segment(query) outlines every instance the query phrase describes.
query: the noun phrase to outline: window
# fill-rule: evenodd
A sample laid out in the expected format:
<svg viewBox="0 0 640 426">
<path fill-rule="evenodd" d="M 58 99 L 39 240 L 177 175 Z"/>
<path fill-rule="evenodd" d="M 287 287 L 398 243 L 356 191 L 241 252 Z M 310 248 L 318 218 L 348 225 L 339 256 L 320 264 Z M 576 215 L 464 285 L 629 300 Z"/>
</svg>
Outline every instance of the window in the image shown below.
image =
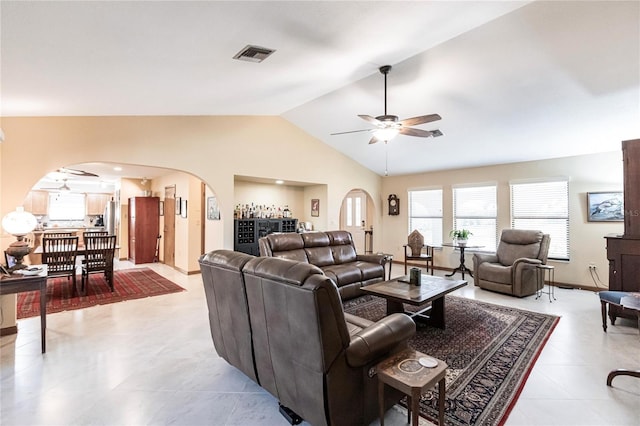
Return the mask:
<svg viewBox="0 0 640 426">
<path fill-rule="evenodd" d="M 495 251 L 497 238 L 497 190 L 496 185 L 485 185 L 483 186 L 459 186 L 453 188 L 453 201 L 454 219 L 453 223 L 454 229 L 469 229 L 472 233 L 470 240 L 470 245 L 474 245 L 483 246 L 481 250 L 486 251 Z"/>
<path fill-rule="evenodd" d="M 569 217 L 568 184 L 567 178 L 543 181 L 511 183 L 511 211 L 512 229 L 531 229 L 540 230 L 551 236 L 548 258 L 569 260 Z"/>
<path fill-rule="evenodd" d="M 409 208 L 409 226 L 408 235 L 414 230 L 418 230 L 425 238 L 425 244 L 438 246 L 442 244 L 442 237 L 443 233 L 442 228 L 442 189 L 435 189 L 431 190 L 417 190 L 408 192 Z"/>
<path fill-rule="evenodd" d="M 73 193 L 49 193 L 49 207 L 48 214 L 50 220 L 84 220 L 85 216 L 85 194 Z"/>
</svg>

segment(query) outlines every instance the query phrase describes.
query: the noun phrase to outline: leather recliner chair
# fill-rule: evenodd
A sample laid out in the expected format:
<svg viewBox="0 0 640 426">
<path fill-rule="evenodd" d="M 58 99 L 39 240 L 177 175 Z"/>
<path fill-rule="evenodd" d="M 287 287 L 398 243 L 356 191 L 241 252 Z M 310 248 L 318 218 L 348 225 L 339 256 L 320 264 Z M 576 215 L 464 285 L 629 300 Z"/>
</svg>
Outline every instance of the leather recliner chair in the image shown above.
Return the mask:
<svg viewBox="0 0 640 426">
<path fill-rule="evenodd" d="M 202 256 L 200 261 L 210 314 L 210 323 L 216 349 L 222 348 L 222 357 L 244 372 L 252 370 L 245 364 L 247 352 L 252 355 L 256 381 L 283 404 L 313 425 L 339 425 L 368 424 L 378 416 L 377 381 L 375 366 L 390 355 L 407 347 L 407 341 L 415 332 L 415 322 L 405 314 L 393 314 L 375 323 L 344 313 L 336 285 L 314 265 L 285 259 L 257 257 L 225 250 L 218 250 Z M 385 394 L 385 410 L 402 399 L 402 393 L 389 389 Z M 226 311 L 235 318 L 222 321 L 221 317 Z M 246 294 L 244 300 L 238 293 L 239 288 Z M 222 310 L 221 305 L 230 305 Z M 247 329 L 251 338 L 247 339 Z"/>
<path fill-rule="evenodd" d="M 537 265 L 546 264 L 551 236 L 540 231 L 532 230 L 508 229 L 502 231 L 501 237 L 496 253 L 492 254 L 480 253 L 475 253 L 473 257 L 474 271 L 474 284 L 485 289 L 521 297 L 532 295 L 541 287 L 543 276 L 537 268 Z"/>
</svg>

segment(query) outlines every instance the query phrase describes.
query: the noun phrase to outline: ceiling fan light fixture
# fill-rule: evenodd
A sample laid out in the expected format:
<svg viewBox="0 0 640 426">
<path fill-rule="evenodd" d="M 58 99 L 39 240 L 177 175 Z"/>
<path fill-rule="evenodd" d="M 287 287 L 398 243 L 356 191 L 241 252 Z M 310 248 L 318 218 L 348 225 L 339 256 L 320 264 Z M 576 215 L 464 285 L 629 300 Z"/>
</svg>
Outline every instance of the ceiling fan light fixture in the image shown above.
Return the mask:
<svg viewBox="0 0 640 426">
<path fill-rule="evenodd" d="M 387 128 L 383 128 L 377 129 L 373 131 L 374 136 L 379 140 L 383 141 L 387 141 L 391 140 L 396 137 L 399 133 L 400 129 L 396 127 L 389 127 Z"/>
</svg>

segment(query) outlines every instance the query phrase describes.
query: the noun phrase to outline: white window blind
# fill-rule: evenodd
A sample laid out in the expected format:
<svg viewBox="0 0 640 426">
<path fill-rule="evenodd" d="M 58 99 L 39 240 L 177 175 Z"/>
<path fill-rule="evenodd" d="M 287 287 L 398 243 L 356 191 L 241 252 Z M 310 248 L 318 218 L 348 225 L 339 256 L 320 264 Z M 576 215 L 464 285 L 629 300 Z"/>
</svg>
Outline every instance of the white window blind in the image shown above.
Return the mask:
<svg viewBox="0 0 640 426">
<path fill-rule="evenodd" d="M 468 245 L 475 245 L 484 246 L 479 250 L 486 251 L 495 251 L 497 238 L 497 192 L 496 185 L 488 185 L 484 186 L 461 186 L 453 188 L 454 225 L 454 229 L 469 229 L 472 233 Z"/>
<path fill-rule="evenodd" d="M 551 236 L 548 258 L 569 260 L 569 221 L 568 180 L 550 180 L 543 181 L 516 183 L 511 183 L 511 207 L 512 229 L 529 229 L 540 230 Z"/>
<path fill-rule="evenodd" d="M 408 209 L 409 213 L 408 234 L 417 229 L 425 238 L 425 244 L 430 245 L 441 245 L 443 232 L 442 231 L 442 189 L 435 189 L 431 190 L 412 190 L 408 192 L 409 207 Z"/>
<path fill-rule="evenodd" d="M 62 192 L 58 193 L 50 193 L 49 198 L 48 215 L 50 220 L 84 220 L 85 216 L 85 194 L 75 193 L 67 193 Z"/>
</svg>

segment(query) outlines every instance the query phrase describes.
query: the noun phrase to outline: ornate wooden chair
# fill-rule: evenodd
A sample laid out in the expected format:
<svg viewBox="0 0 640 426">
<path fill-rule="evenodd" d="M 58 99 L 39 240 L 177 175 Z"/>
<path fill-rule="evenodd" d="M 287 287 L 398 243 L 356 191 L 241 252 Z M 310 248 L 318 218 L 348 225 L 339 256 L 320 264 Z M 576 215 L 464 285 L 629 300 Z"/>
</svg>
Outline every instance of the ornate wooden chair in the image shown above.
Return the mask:
<svg viewBox="0 0 640 426">
<path fill-rule="evenodd" d="M 66 276 L 72 280 L 72 289 L 71 294 L 73 295 L 76 290 L 76 263 L 78 243 L 78 236 L 50 237 L 46 233 L 42 240 L 42 263 L 47 265 L 48 273 L 48 277 L 53 277 Z"/>
<path fill-rule="evenodd" d="M 74 232 L 70 231 L 59 231 L 61 232 L 53 231 L 48 231 L 43 234 L 43 238 L 50 238 L 67 237 L 74 236 Z"/>
<path fill-rule="evenodd" d="M 426 262 L 426 272 L 429 273 L 429 266 L 431 269 L 431 276 L 434 272 L 433 255 L 433 247 L 424 244 L 424 239 L 422 235 L 419 231 L 415 230 L 408 236 L 408 244 L 404 244 L 404 274 L 407 275 L 407 269 L 408 261 L 415 261 Z"/>
<path fill-rule="evenodd" d="M 82 263 L 82 288 L 83 294 L 86 294 L 86 285 L 88 284 L 89 274 L 102 272 L 113 293 L 114 289 L 113 276 L 114 263 L 115 243 L 116 235 L 90 235 L 84 237 L 85 243 L 85 254 Z"/>
</svg>

